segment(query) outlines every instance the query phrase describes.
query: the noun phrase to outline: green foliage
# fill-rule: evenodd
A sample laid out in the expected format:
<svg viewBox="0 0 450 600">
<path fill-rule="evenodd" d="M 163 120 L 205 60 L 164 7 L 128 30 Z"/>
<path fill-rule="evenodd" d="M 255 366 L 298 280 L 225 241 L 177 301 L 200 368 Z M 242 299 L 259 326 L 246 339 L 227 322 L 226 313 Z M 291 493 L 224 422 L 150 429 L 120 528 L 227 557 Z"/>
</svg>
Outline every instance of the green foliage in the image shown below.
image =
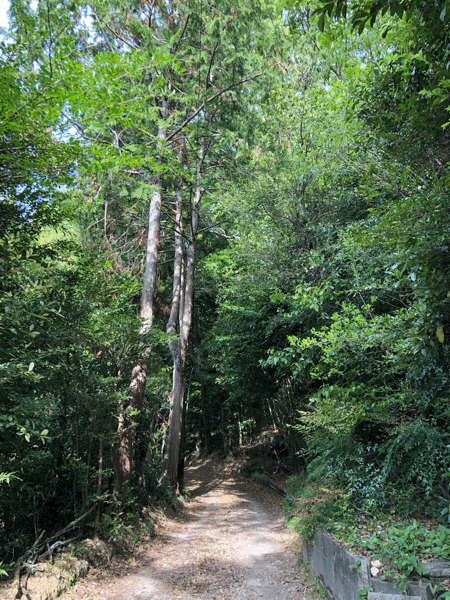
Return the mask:
<svg viewBox="0 0 450 600">
<path fill-rule="evenodd" d="M 428 555 L 431 550 L 436 557 L 444 559 L 448 559 L 450 551 L 449 540 L 450 542 L 450 530 L 440 525 L 437 530 L 431 530 L 419 525 L 417 521 L 413 519 L 413 522 L 407 525 L 403 524 L 393 525 L 378 535 L 374 534 L 367 539 L 362 541 L 362 546 L 373 552 L 383 552 L 380 557 L 391 564 L 400 571 L 404 571 L 405 567 L 401 562 L 399 557 L 407 552 L 413 554 L 417 564 L 417 559 Z M 411 574 L 414 569 L 419 576 L 425 574 L 421 567 L 409 565 L 407 574 Z"/>
<path fill-rule="evenodd" d="M 141 511 L 141 506 L 133 489 L 128 489 L 121 499 L 115 498 L 111 501 L 106 503 L 102 516 L 99 529 L 99 533 L 100 537 L 113 544 L 118 552 L 129 552 L 132 547 L 152 535 L 154 530 L 154 524 L 152 518 L 147 513 L 145 509 Z"/>
<path fill-rule="evenodd" d="M 408 583 L 408 579 L 412 576 L 423 576 L 426 572 L 421 562 L 439 559 L 448 560 L 449 550 L 450 530 L 442 526 L 437 529 L 430 529 L 413 520 L 409 523 L 398 522 L 389 526 L 377 526 L 376 531 L 367 537 L 358 529 L 351 531 L 350 535 L 346 535 L 344 529 L 331 525 L 331 533 L 351 545 L 356 545 L 362 547 L 364 551 L 373 560 L 379 559 L 383 564 L 382 578 L 393 578 L 401 591 L 405 593 Z"/>
<path fill-rule="evenodd" d="M 308 538 L 316 525 L 350 514 L 411 516 L 419 512 L 448 521 L 450 318 L 448 124 L 449 95 L 448 6 L 446 1 L 330 0 L 278 3 L 278 15 L 268 5 L 222 0 L 207 10 L 200 2 L 187 5 L 156 4 L 146 14 L 135 4 L 111 1 L 89 8 L 80 3 L 40 2 L 35 6 L 18 0 L 11 3 L 11 30 L 0 46 L 0 456 L 2 559 L 32 543 L 36 531 L 66 523 L 98 497 L 99 454 L 102 447 L 102 491 L 111 487 L 118 415 L 137 427 L 130 497 L 143 504 L 156 494 L 159 457 L 169 405 L 171 361 L 164 329 L 172 288 L 173 227 L 172 200 L 181 181 L 190 191 L 196 176 L 195 157 L 201 136 L 207 136 L 208 154 L 203 165 L 204 211 L 198 237 L 193 333 L 186 366 L 188 446 L 227 450 L 258 437 L 264 428 L 276 430 L 275 454 L 295 469 L 305 466 L 305 481 L 290 493 L 296 524 Z M 140 336 L 137 318 L 148 213 L 156 171 L 163 174 L 164 207 L 160 248 L 155 320 L 150 333 Z M 130 374 L 144 347 L 152 347 L 144 406 L 141 411 L 127 410 Z M 124 497 L 125 506 L 106 506 L 103 533 L 120 543 L 134 534 L 132 512 Z M 426 537 L 418 525 L 408 533 L 391 531 L 405 554 L 389 556 L 394 568 L 406 574 L 417 566 L 406 555 L 414 535 Z M 186 157 L 179 159 L 180 135 L 186 140 Z M 160 114 L 161 96 L 167 98 L 168 118 Z M 163 127 L 171 138 L 163 145 L 157 135 Z M 432 542 L 445 553 L 448 540 Z"/>
<path fill-rule="evenodd" d="M 448 288 L 448 182 L 446 144 L 447 96 L 435 104 L 427 90 L 441 77 L 445 88 L 446 49 L 442 6 L 411 2 L 409 13 L 387 15 L 388 3 L 352 2 L 347 16 L 354 28 L 367 25 L 374 28 L 355 35 L 346 27 L 344 2 L 325 3 L 291 3 L 291 36 L 302 50 L 302 65 L 293 58 L 261 100 L 259 144 L 246 168 L 246 178 L 225 201 L 238 227 L 240 238 L 233 241 L 235 273 L 224 282 L 228 292 L 220 296 L 218 327 L 224 355 L 218 366 L 224 374 L 223 381 L 240 385 L 229 393 L 247 404 L 262 377 L 265 390 L 259 395 L 266 406 L 267 420 L 282 430 L 286 423 L 297 441 L 294 452 L 306 462 L 308 482 L 337 481 L 349 504 L 373 514 L 387 512 L 404 516 L 422 512 L 436 517 L 448 499 L 441 497 L 448 459 Z M 338 18 L 318 25 L 310 10 Z M 241 352 L 248 346 L 264 353 L 256 365 L 257 352 Z M 326 75 L 317 69 L 319 64 L 330 68 Z M 260 314 L 259 327 L 253 325 L 255 312 Z M 380 33 L 386 33 L 386 44 L 379 43 Z"/>
<path fill-rule="evenodd" d="M 5 482 L 8 484 L 10 483 L 11 479 L 18 479 L 14 472 L 12 473 L 0 473 L 0 484 L 4 482 Z"/>
<path fill-rule="evenodd" d="M 443 506 L 438 519 L 441 524 L 445 525 L 450 522 L 450 504 L 449 497 L 445 498 L 441 496 L 439 499 L 441 506 Z M 447 472 L 445 475 L 447 482 L 450 475 L 450 473 Z M 450 493 L 450 485 L 447 485 L 447 493 Z"/>
<path fill-rule="evenodd" d="M 333 508 L 337 498 L 341 495 L 341 491 L 331 486 L 324 486 L 318 482 L 309 482 L 304 475 L 303 477 L 293 477 L 288 480 L 288 491 L 285 502 L 285 510 L 290 518 L 288 523 L 288 527 L 298 532 L 305 541 L 312 539 L 318 526 L 326 526 L 330 516 L 330 512 Z"/>
<path fill-rule="evenodd" d="M 430 560 L 448 560 L 450 551 L 450 530 L 440 525 L 436 529 L 421 524 L 416 520 L 405 522 L 394 522 L 390 519 L 383 518 L 379 520 L 363 518 L 359 503 L 353 505 L 351 494 L 332 487 L 310 482 L 306 476 L 301 478 L 291 478 L 289 485 L 289 491 L 285 503 L 286 511 L 290 517 L 289 526 L 300 533 L 303 539 L 308 540 L 312 538 L 318 526 L 328 531 L 337 539 L 358 552 L 366 554 L 373 560 L 379 559 L 383 563 L 382 578 L 394 579 L 401 591 L 405 591 L 411 576 L 423 576 L 426 571 L 421 563 Z"/>
</svg>

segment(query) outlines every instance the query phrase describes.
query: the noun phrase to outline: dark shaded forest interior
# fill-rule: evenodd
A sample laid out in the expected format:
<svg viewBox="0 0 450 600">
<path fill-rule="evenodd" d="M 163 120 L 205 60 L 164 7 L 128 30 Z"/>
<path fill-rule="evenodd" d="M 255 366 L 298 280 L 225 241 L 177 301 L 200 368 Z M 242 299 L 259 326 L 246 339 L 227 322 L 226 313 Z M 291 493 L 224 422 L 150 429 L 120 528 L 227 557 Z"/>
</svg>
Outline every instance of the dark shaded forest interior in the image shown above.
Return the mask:
<svg viewBox="0 0 450 600">
<path fill-rule="evenodd" d="M 55 535 L 64 543 L 87 536 L 114 540 L 140 516 L 144 507 L 182 496 L 184 459 L 191 454 L 240 455 L 244 445 L 267 439 L 270 452 L 250 469 L 293 475 L 286 502 L 306 536 L 320 523 L 354 523 L 356 519 L 423 519 L 443 537 L 437 557 L 450 558 L 450 435 L 449 431 L 450 253 L 449 139 L 450 75 L 450 0 L 212 0 L 101 0 L 10 0 L 8 28 L 0 33 L 0 574 L 6 577 L 21 568 L 30 548 L 43 557 Z"/>
</svg>

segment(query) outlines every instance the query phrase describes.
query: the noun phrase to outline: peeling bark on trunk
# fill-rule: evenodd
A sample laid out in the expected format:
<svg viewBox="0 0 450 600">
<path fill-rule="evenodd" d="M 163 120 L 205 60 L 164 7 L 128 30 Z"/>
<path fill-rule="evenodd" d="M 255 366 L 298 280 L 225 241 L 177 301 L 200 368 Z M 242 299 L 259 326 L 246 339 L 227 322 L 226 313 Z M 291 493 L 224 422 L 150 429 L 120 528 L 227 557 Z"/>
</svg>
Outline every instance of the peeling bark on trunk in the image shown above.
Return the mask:
<svg viewBox="0 0 450 600">
<path fill-rule="evenodd" d="M 190 233 L 187 252 L 184 288 L 184 294 L 181 285 L 181 276 L 180 280 L 180 299 L 183 298 L 183 302 L 179 301 L 180 331 L 178 339 L 170 344 L 170 348 L 174 362 L 173 383 L 167 441 L 165 447 L 162 466 L 162 480 L 166 481 L 175 489 L 177 485 L 179 468 L 180 450 L 183 429 L 184 393 L 184 374 L 188 345 L 188 341 L 192 318 L 196 245 L 196 238 L 198 229 L 201 192 L 202 165 L 205 155 L 206 144 L 203 136 L 200 142 L 199 154 L 197 163 L 196 186 L 192 208 Z"/>
<path fill-rule="evenodd" d="M 135 416 L 130 415 L 130 411 L 140 411 L 143 403 L 151 349 L 144 345 L 141 359 L 133 366 L 127 401 L 120 414 L 119 419 L 113 466 L 114 472 L 114 492 L 118 495 L 130 478 L 132 469 L 133 449 L 136 431 Z M 146 252 L 143 286 L 140 308 L 140 317 L 142 321 L 140 333 L 145 334 L 151 329 L 153 314 L 153 299 L 156 281 L 160 232 L 160 222 L 162 199 L 162 189 L 163 175 L 161 170 L 156 173 L 155 180 L 155 188 L 152 195 L 149 212 L 148 238 Z M 159 147 L 164 143 L 166 136 L 166 129 L 161 125 L 158 131 Z M 162 118 L 166 121 L 168 114 L 168 104 L 165 98 L 162 103 Z"/>
</svg>

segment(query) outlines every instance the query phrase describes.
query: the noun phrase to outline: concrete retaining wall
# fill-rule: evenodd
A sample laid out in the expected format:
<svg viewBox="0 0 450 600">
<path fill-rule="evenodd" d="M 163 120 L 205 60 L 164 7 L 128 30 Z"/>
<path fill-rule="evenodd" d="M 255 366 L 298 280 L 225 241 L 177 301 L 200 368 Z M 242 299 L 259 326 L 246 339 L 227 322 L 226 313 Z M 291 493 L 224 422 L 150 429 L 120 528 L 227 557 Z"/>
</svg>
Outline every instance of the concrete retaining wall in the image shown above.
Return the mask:
<svg viewBox="0 0 450 600">
<path fill-rule="evenodd" d="M 333 540 L 329 534 L 317 530 L 313 543 L 303 543 L 303 555 L 304 561 L 309 563 L 312 574 L 318 579 L 327 592 L 329 598 L 335 600 L 356 600 L 360 590 L 369 590 L 377 595 L 371 594 L 374 600 L 380 600 L 386 596 L 391 597 L 387 600 L 395 600 L 390 596 L 401 594 L 397 586 L 392 582 L 384 581 L 371 575 L 369 558 L 353 554 L 337 542 Z M 450 578 L 450 565 L 443 561 L 433 563 L 423 563 L 429 575 L 418 581 L 411 581 L 408 586 L 406 595 L 402 593 L 402 598 L 406 596 L 413 597 L 423 600 L 432 600 L 433 596 L 430 589 L 429 584 L 436 584 Z"/>
<path fill-rule="evenodd" d="M 317 577 L 326 590 L 329 597 L 338 600 L 355 600 L 360 590 L 367 589 L 370 585 L 370 562 L 367 558 L 354 555 L 335 541 L 326 533 L 318 531 L 315 535 L 313 544 L 303 542 L 303 559 L 309 563 L 313 576 Z"/>
</svg>

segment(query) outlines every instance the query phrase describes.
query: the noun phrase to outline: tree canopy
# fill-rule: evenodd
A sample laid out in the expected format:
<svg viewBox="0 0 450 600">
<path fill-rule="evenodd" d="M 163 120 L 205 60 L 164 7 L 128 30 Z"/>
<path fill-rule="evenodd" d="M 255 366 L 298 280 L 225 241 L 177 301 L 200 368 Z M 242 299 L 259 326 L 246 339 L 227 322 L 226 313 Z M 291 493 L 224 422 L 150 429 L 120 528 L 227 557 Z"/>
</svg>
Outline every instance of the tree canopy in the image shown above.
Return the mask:
<svg viewBox="0 0 450 600">
<path fill-rule="evenodd" d="M 218 0 L 211 3 L 105 0 L 96 3 L 12 0 L 9 27 L 0 45 L 0 486 L 0 561 L 10 565 L 42 529 L 56 531 L 97 504 L 85 528 L 101 535 L 111 532 L 119 505 L 132 512 L 164 493 L 182 492 L 183 460 L 193 450 L 228 454 L 270 429 L 284 468 L 303 473 L 308 480 L 331 482 L 346 493 L 353 506 L 369 512 L 413 515 L 420 511 L 436 519 L 448 505 L 450 285 L 449 274 L 449 53 L 447 0 L 306 0 L 277 3 Z"/>
</svg>

